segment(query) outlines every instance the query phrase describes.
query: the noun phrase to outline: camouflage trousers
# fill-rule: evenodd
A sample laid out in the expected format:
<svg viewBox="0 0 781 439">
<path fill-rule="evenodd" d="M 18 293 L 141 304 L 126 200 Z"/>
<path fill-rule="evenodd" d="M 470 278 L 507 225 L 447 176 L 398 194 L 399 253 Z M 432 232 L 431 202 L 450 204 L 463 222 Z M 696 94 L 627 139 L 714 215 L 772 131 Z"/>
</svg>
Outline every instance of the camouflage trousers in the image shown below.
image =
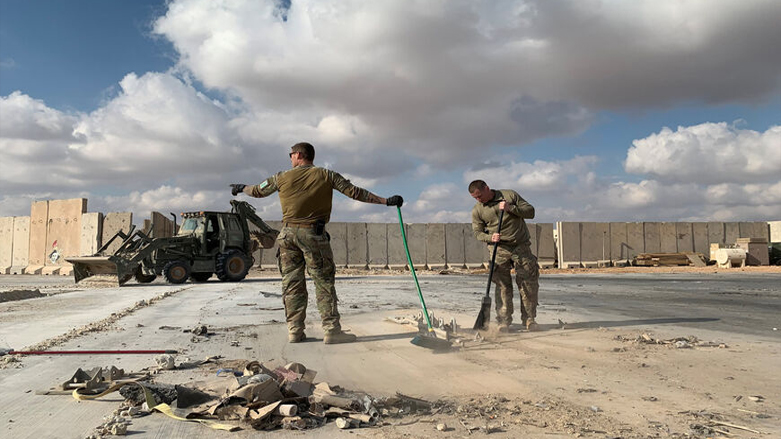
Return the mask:
<svg viewBox="0 0 781 439">
<path fill-rule="evenodd" d="M 536 315 L 536 309 L 538 304 L 539 270 L 537 259 L 532 253 L 529 247 L 521 245 L 514 246 L 500 245 L 497 251 L 494 272 L 492 279 L 496 286 L 495 297 L 497 320 L 500 325 L 511 325 L 513 318 L 513 289 L 511 271 L 514 267 L 516 272 L 515 279 L 519 289 L 521 298 L 521 318 L 524 325 L 529 318 L 535 319 Z"/>
<path fill-rule="evenodd" d="M 305 267 L 315 286 L 317 307 L 321 317 L 323 330 L 327 334 L 341 332 L 340 317 L 337 307 L 337 298 L 334 284 L 335 274 L 335 267 L 328 234 L 315 235 L 313 228 L 284 226 L 277 238 L 279 249 L 279 265 L 282 278 L 283 298 L 289 334 L 298 334 L 304 331 L 308 296 L 306 285 Z"/>
</svg>

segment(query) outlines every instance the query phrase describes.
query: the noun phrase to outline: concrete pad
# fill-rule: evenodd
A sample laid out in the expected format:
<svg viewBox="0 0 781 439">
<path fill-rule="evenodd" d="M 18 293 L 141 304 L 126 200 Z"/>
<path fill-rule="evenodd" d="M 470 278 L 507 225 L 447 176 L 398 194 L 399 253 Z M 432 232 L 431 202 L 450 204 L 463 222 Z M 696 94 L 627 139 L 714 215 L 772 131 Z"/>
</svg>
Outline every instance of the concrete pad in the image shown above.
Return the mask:
<svg viewBox="0 0 781 439">
<path fill-rule="evenodd" d="M 14 229 L 12 265 L 9 271 L 12 274 L 23 274 L 24 270 L 29 264 L 30 223 L 30 219 L 29 215 L 24 217 L 14 217 Z"/>
<path fill-rule="evenodd" d="M 151 237 L 157 238 L 174 236 L 174 226 L 173 221 L 163 214 L 159 212 L 153 211 L 150 216 L 151 220 Z"/>
<path fill-rule="evenodd" d="M 661 223 L 655 222 L 643 222 L 644 234 L 644 253 L 661 253 L 661 241 L 660 237 L 661 233 Z"/>
<path fill-rule="evenodd" d="M 610 258 L 610 249 L 611 245 L 610 240 L 609 223 L 597 222 L 582 222 L 581 225 L 581 251 L 580 262 L 584 264 L 589 263 L 595 263 L 600 260 L 605 260 Z"/>
<path fill-rule="evenodd" d="M 446 264 L 447 268 L 463 268 L 466 266 L 465 251 L 465 245 L 466 233 L 471 233 L 471 224 L 455 223 L 445 223 L 445 230 Z"/>
<path fill-rule="evenodd" d="M 330 237 L 330 241 L 335 265 L 342 268 L 347 266 L 347 222 L 335 222 L 326 224 L 326 230 Z"/>
<path fill-rule="evenodd" d="M 555 241 L 553 235 L 554 223 L 536 223 L 537 241 L 537 256 L 539 265 L 544 268 L 550 268 L 554 266 L 556 258 L 556 252 Z"/>
<path fill-rule="evenodd" d="M 628 261 L 629 247 L 627 237 L 627 223 L 611 222 L 609 225 L 611 247 L 610 248 L 610 260 L 617 262 Z"/>
<path fill-rule="evenodd" d="M 408 242 L 411 258 L 414 265 L 415 269 L 423 269 L 426 265 L 426 238 L 427 224 L 421 224 L 408 224 L 407 233 Z"/>
<path fill-rule="evenodd" d="M 13 241 L 14 235 L 13 231 L 14 217 L 0 217 L 0 274 L 8 274 L 12 265 L 13 249 Z"/>
<path fill-rule="evenodd" d="M 708 229 L 708 223 L 702 222 L 696 222 L 692 224 L 692 234 L 694 247 L 694 251 L 702 254 L 707 257 L 709 254 Z"/>
<path fill-rule="evenodd" d="M 640 222 L 631 222 L 627 224 L 627 258 L 630 262 L 638 254 L 646 252 L 645 247 L 644 223 Z"/>
<path fill-rule="evenodd" d="M 352 268 L 368 268 L 367 232 L 367 228 L 366 223 L 347 223 L 347 267 Z"/>
<path fill-rule="evenodd" d="M 49 203 L 47 199 L 43 201 L 34 201 L 31 205 L 31 213 L 29 255 L 29 266 L 24 273 L 33 273 L 38 274 L 45 264 L 46 245 L 47 239 L 46 239 Z"/>
<path fill-rule="evenodd" d="M 388 265 L 388 224 L 382 223 L 368 223 L 367 226 L 368 264 L 369 268 L 385 269 Z"/>
<path fill-rule="evenodd" d="M 581 224 L 574 222 L 557 222 L 556 227 L 558 235 L 559 265 L 560 268 L 575 268 L 580 267 L 581 235 Z"/>
<path fill-rule="evenodd" d="M 694 244 L 693 239 L 692 224 L 688 222 L 677 222 L 676 225 L 677 252 L 690 252 L 694 251 Z"/>
<path fill-rule="evenodd" d="M 391 224 L 387 224 L 388 248 L 388 267 L 392 269 L 401 269 L 407 266 L 407 258 L 400 226 L 399 224 Z M 408 226 L 405 224 L 405 235 L 408 235 Z"/>
<path fill-rule="evenodd" d="M 677 240 L 677 227 L 675 222 L 664 222 L 660 224 L 660 253 L 674 253 L 678 252 Z"/>
<path fill-rule="evenodd" d="M 776 243 L 781 241 L 781 221 L 768 221 L 769 233 L 769 242 Z"/>
<path fill-rule="evenodd" d="M 61 267 L 62 266 L 53 265 L 49 266 L 44 266 L 42 269 L 40 274 L 45 275 L 59 275 Z"/>
<path fill-rule="evenodd" d="M 536 257 L 538 256 L 538 234 L 537 225 L 534 223 L 526 223 L 530 238 L 530 249 L 533 255 Z"/>
<path fill-rule="evenodd" d="M 475 238 L 470 224 L 467 223 L 465 233 L 465 252 L 466 266 L 469 268 L 481 268 L 486 267 L 485 244 Z"/>
<path fill-rule="evenodd" d="M 732 245 L 736 244 L 737 240 L 740 236 L 739 229 L 739 223 L 735 222 L 724 222 L 725 232 L 725 245 Z"/>
<path fill-rule="evenodd" d="M 132 212 L 109 212 L 104 217 L 102 229 L 102 245 L 104 245 L 120 230 L 125 233 L 129 232 L 132 225 Z M 121 244 L 121 240 L 116 238 L 104 252 L 106 254 L 111 256 Z"/>
<path fill-rule="evenodd" d="M 426 224 L 426 267 L 431 270 L 442 269 L 446 268 L 445 226 L 441 223 Z"/>
<path fill-rule="evenodd" d="M 102 213 L 98 212 L 92 213 L 85 213 L 82 215 L 80 248 L 79 255 L 82 256 L 93 255 L 97 252 L 101 245 L 103 217 Z"/>
<path fill-rule="evenodd" d="M 57 267 L 70 266 L 70 263 L 66 262 L 64 258 L 80 256 L 81 236 L 81 219 L 87 208 L 87 198 L 77 198 L 77 199 L 53 200 L 49 201 L 46 260 L 44 265 Z M 48 270 L 44 269 L 43 274 L 47 274 Z"/>
</svg>

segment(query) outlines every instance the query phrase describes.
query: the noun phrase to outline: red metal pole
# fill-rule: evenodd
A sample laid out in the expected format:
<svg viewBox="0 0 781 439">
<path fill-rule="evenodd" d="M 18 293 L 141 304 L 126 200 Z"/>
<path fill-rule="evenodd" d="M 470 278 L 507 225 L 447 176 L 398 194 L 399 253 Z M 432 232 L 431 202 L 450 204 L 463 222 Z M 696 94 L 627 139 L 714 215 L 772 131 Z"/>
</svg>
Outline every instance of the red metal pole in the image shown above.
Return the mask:
<svg viewBox="0 0 781 439">
<path fill-rule="evenodd" d="M 83 350 L 49 351 L 11 351 L 5 352 L 10 355 L 82 355 L 115 354 L 119 355 L 124 354 L 177 354 L 177 350 Z"/>
</svg>

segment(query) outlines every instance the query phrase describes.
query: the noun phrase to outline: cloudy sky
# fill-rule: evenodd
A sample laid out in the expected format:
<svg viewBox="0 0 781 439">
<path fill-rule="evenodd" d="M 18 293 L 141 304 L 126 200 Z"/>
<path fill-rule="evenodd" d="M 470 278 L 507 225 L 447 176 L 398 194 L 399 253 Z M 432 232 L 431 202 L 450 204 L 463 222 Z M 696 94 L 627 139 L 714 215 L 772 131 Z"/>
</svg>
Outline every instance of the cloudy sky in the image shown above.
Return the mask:
<svg viewBox="0 0 781 439">
<path fill-rule="evenodd" d="M 116 1 L 0 0 L 0 216 L 29 215 L 32 200 L 87 197 L 89 211 L 134 211 L 136 223 L 153 211 L 228 210 L 229 183 L 256 183 L 289 166 L 289 146 L 307 140 L 317 147 L 316 164 L 335 170 L 381 196 L 403 195 L 406 221 L 468 222 L 473 201 L 465 188 L 472 179 L 485 179 L 492 188 L 513 188 L 538 209 L 536 221 L 741 220 L 781 220 L 781 2 L 774 0 L 548 0 L 542 1 L 482 0 L 224 0 Z M 395 221 L 395 209 L 358 203 L 336 193 L 333 221 Z M 277 196 L 250 200 L 267 220 L 282 217 Z"/>
</svg>

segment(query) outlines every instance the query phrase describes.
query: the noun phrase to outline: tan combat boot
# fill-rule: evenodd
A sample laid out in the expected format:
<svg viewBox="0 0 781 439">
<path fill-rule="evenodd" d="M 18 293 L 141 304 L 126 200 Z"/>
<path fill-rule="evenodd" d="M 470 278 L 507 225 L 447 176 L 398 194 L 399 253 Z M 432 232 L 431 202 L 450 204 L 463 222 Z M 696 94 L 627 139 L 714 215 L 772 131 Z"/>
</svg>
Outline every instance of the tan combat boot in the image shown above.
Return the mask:
<svg viewBox="0 0 781 439">
<path fill-rule="evenodd" d="M 299 333 L 290 333 L 289 336 L 289 343 L 298 343 L 302 342 L 306 340 L 306 335 L 303 331 Z"/>
<path fill-rule="evenodd" d="M 528 318 L 526 321 L 526 327 L 528 331 L 539 331 L 539 325 L 535 322 L 534 318 Z"/>
<path fill-rule="evenodd" d="M 324 339 L 324 344 L 333 344 L 350 343 L 356 341 L 356 335 L 343 332 L 339 331 L 341 332 L 330 334 L 325 334 Z"/>
</svg>

